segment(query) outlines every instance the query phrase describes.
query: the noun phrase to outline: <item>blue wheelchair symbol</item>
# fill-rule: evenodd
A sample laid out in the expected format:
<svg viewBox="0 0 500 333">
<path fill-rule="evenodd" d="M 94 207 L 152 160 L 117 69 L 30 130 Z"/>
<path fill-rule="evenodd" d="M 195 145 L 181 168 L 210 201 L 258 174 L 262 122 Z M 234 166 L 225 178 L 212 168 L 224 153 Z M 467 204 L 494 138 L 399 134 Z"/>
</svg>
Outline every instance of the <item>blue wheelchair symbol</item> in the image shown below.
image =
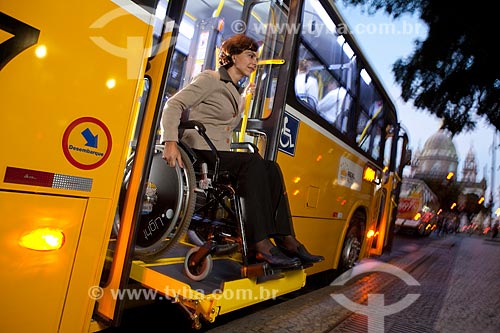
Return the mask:
<svg viewBox="0 0 500 333">
<path fill-rule="evenodd" d="M 285 112 L 283 122 L 283 126 L 281 130 L 280 143 L 278 149 L 283 152 L 294 157 L 296 144 L 296 139 L 298 131 L 299 124 L 300 120 Z"/>
</svg>

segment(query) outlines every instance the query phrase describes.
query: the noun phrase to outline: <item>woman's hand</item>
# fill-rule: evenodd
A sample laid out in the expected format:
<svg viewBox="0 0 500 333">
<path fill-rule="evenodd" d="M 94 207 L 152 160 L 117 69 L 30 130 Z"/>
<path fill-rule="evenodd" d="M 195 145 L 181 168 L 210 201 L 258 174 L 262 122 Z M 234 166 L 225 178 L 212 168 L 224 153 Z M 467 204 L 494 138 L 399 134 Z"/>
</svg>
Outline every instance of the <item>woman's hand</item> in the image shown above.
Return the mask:
<svg viewBox="0 0 500 333">
<path fill-rule="evenodd" d="M 244 96 L 246 97 L 248 94 L 253 95 L 255 94 L 255 82 L 254 84 L 253 82 L 249 84 L 245 89 L 243 93 L 243 97 Z"/>
<path fill-rule="evenodd" d="M 177 142 L 173 141 L 166 141 L 165 145 L 162 158 L 165 160 L 170 167 L 175 167 L 175 163 L 177 162 L 179 166 L 179 167 L 183 168 L 184 166 L 182 160 L 181 154 L 177 145 Z"/>
</svg>

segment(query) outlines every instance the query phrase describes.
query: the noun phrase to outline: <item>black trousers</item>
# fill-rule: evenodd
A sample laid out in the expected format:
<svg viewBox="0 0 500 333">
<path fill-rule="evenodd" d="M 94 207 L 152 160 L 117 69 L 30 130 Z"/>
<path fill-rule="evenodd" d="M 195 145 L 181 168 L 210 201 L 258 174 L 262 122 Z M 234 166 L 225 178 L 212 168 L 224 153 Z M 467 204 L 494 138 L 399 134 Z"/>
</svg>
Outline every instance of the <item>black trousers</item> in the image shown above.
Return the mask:
<svg viewBox="0 0 500 333">
<path fill-rule="evenodd" d="M 294 235 L 291 215 L 288 200 L 281 170 L 276 162 L 262 159 L 259 154 L 255 153 L 232 152 L 228 151 L 219 151 L 220 163 L 220 171 L 227 171 L 236 181 L 236 194 L 242 198 L 246 234 L 248 241 L 254 243 L 264 239 L 276 236 Z M 215 159 L 211 151 L 195 150 L 199 157 L 206 162 L 213 171 Z"/>
</svg>

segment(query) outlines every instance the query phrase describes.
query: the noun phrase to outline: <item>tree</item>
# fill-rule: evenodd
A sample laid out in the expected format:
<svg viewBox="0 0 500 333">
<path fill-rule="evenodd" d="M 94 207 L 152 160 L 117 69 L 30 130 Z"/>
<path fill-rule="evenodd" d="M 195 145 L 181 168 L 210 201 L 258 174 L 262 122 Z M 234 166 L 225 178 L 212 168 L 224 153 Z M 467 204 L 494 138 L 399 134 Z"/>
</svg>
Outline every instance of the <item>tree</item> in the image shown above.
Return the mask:
<svg viewBox="0 0 500 333">
<path fill-rule="evenodd" d="M 500 131 L 500 62 L 497 55 L 495 32 L 499 31 L 496 21 L 497 12 L 494 1 L 479 0 L 471 3 L 460 4 L 455 1 L 446 0 L 343 0 L 345 5 L 363 6 L 363 10 L 371 14 L 381 9 L 394 18 L 407 14 L 418 14 L 420 18 L 428 27 L 427 39 L 415 41 L 415 52 L 408 57 L 398 59 L 392 67 L 396 82 L 400 84 L 404 101 L 412 100 L 416 109 L 427 110 L 443 120 L 442 128 L 449 130 L 453 135 L 473 130 L 479 117 L 485 118 Z"/>
</svg>

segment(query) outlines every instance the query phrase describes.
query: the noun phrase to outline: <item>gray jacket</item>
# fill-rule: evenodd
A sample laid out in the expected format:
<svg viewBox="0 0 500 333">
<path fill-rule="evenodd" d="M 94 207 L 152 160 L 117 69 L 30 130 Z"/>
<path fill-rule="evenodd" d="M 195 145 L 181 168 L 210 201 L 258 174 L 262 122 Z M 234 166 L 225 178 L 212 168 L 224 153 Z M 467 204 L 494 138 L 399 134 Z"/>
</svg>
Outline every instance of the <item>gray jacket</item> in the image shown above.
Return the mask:
<svg viewBox="0 0 500 333">
<path fill-rule="evenodd" d="M 197 120 L 205 126 L 207 135 L 211 139 L 218 150 L 229 151 L 231 139 L 234 128 L 240 123 L 243 103 L 240 93 L 224 68 L 220 68 L 218 72 L 210 70 L 206 70 L 201 73 L 188 85 L 182 89 L 169 99 L 164 108 L 162 118 L 162 141 L 179 141 L 179 132 L 178 127 L 181 119 Z M 194 130 L 185 130 L 180 139 L 192 148 L 205 150 L 209 149 L 202 137 Z"/>
</svg>

